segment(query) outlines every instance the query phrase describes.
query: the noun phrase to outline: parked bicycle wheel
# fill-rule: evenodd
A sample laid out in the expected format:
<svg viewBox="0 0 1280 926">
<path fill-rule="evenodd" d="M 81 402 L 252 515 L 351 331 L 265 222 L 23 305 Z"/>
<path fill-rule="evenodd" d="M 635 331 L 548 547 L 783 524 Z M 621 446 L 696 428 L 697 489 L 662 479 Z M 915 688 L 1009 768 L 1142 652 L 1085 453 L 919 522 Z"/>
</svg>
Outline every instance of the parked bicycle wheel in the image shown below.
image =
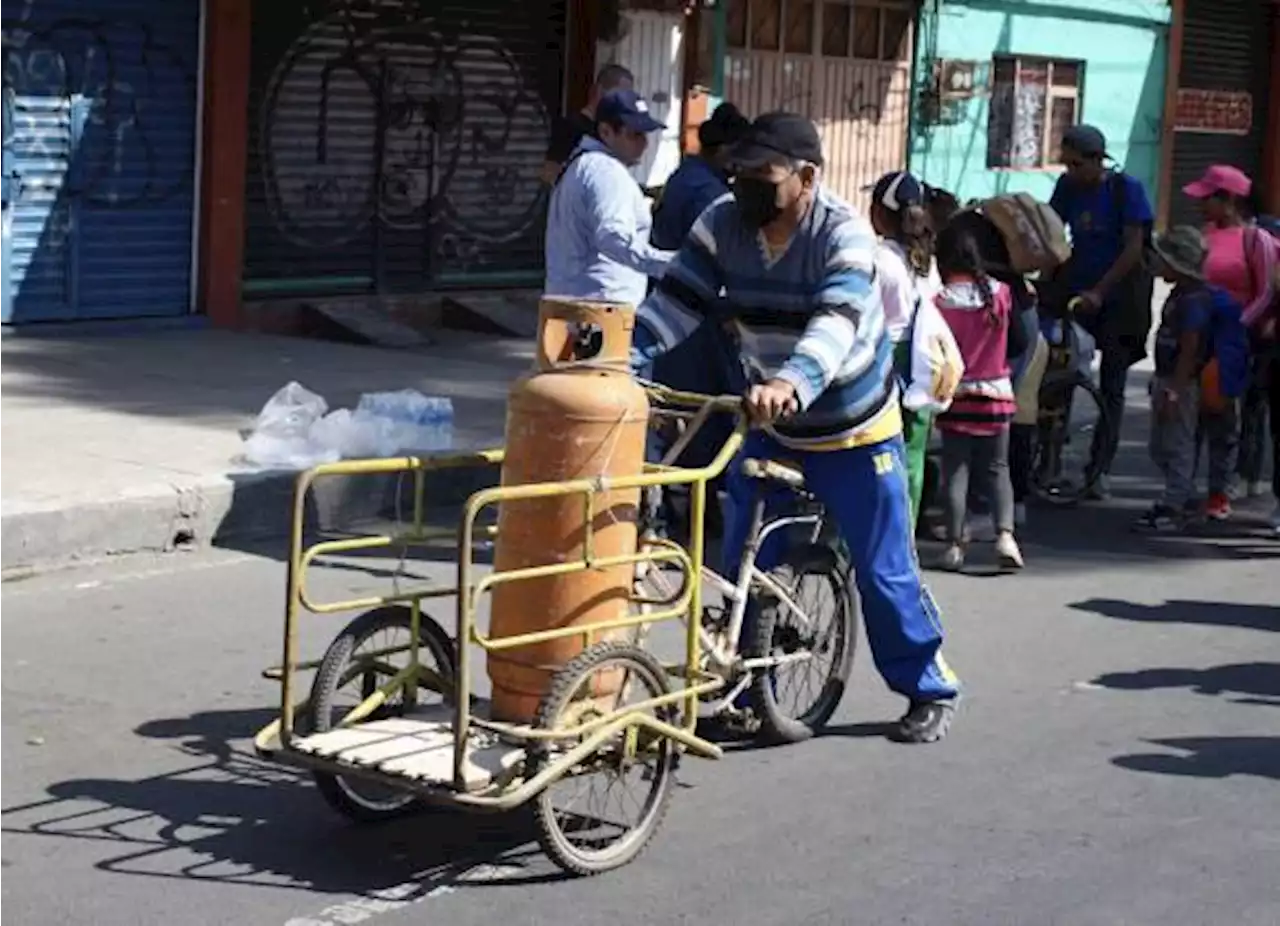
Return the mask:
<svg viewBox="0 0 1280 926">
<path fill-rule="evenodd" d="M 856 642 L 857 615 L 854 596 L 849 588 L 849 566 L 830 545 L 813 544 L 791 548 L 768 575 L 786 591 L 789 603 L 770 593 L 761 591 L 756 658 L 770 657 L 787 660 L 755 672 L 751 693 L 754 710 L 760 721 L 763 738 L 791 744 L 808 738 L 828 722 L 841 701 L 852 666 Z"/>
<path fill-rule="evenodd" d="M 1100 390 L 1091 379 L 1079 374 L 1072 374 L 1055 381 L 1047 379 L 1041 390 L 1036 445 L 1032 465 L 1032 489 L 1038 498 L 1049 504 L 1061 506 L 1073 505 L 1090 492 L 1101 477 L 1094 463 L 1094 436 L 1106 432 L 1107 415 Z"/>
</svg>

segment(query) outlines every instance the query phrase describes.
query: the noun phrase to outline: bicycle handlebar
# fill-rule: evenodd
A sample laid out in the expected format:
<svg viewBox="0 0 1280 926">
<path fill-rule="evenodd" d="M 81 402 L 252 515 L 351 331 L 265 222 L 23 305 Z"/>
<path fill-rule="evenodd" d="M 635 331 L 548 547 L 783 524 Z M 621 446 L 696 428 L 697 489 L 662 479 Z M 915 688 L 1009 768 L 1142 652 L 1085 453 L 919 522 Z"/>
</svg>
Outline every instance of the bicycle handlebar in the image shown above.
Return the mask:
<svg viewBox="0 0 1280 926">
<path fill-rule="evenodd" d="M 694 409 L 700 409 L 709 405 L 716 409 L 735 412 L 743 411 L 743 400 L 741 396 L 727 395 L 713 395 L 676 390 L 655 382 L 636 377 L 637 381 L 644 387 L 651 400 L 666 405 Z"/>
</svg>

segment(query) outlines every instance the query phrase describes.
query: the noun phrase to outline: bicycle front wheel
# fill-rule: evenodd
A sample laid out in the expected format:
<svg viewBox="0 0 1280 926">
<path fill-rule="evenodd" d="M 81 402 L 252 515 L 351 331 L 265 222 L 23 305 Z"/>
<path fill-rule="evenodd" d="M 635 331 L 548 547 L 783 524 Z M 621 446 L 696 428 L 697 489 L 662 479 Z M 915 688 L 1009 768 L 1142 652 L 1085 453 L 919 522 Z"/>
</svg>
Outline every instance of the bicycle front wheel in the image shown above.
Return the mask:
<svg viewBox="0 0 1280 926">
<path fill-rule="evenodd" d="M 829 721 L 841 701 L 853 663 L 857 625 L 855 599 L 849 587 L 849 568 L 833 548 L 819 543 L 792 548 L 769 574 L 786 594 L 789 602 L 766 590 L 760 590 L 760 608 L 755 657 L 776 660 L 774 664 L 753 670 L 751 697 L 764 739 L 791 744 L 810 738 Z"/>
<path fill-rule="evenodd" d="M 1032 489 L 1040 500 L 1055 506 L 1073 505 L 1089 494 L 1097 484 L 1101 475 L 1097 462 L 1098 451 L 1108 429 L 1108 417 L 1100 390 L 1092 380 L 1083 376 L 1073 376 L 1058 383 L 1048 384 L 1041 389 L 1036 448 L 1031 472 Z"/>
</svg>

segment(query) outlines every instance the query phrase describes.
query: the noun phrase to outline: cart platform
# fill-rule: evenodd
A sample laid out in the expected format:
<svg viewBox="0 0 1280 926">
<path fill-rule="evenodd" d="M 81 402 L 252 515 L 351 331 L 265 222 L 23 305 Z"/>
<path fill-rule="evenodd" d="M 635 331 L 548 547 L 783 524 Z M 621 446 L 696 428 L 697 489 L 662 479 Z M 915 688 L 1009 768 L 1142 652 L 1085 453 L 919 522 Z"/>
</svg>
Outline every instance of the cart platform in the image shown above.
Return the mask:
<svg viewBox="0 0 1280 926">
<path fill-rule="evenodd" d="M 418 787 L 454 789 L 454 708 L 447 705 L 437 704 L 423 707 L 404 716 L 380 719 L 291 739 L 290 749 L 356 771 L 375 772 L 401 779 Z M 502 738 L 496 733 L 473 727 L 468 739 L 462 767 L 462 778 L 466 792 L 477 793 L 508 780 L 518 772 L 526 757 L 526 749 Z M 269 755 L 280 749 L 279 739 L 263 743 L 261 751 Z"/>
</svg>

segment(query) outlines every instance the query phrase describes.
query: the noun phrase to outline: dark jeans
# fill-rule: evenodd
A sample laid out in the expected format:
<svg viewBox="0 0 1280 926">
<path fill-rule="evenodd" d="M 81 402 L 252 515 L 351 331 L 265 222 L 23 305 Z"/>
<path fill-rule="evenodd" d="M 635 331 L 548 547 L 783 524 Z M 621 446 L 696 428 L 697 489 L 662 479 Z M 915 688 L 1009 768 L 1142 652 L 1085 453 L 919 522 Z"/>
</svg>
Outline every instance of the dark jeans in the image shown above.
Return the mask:
<svg viewBox="0 0 1280 926">
<path fill-rule="evenodd" d="M 1254 361 L 1256 369 L 1242 401 L 1240 424 L 1240 435 L 1237 471 L 1240 479 L 1248 483 L 1261 482 L 1265 459 L 1268 405 L 1274 406 L 1274 402 L 1268 402 L 1267 365 L 1272 361 L 1266 356 L 1255 356 Z"/>
<path fill-rule="evenodd" d="M 736 350 L 719 324 L 708 321 L 699 326 L 689 337 L 670 351 L 657 357 L 650 370 L 639 371 L 640 375 L 677 390 L 709 394 L 741 394 L 746 388 Z M 675 462 L 682 467 L 702 467 L 710 464 L 733 431 L 734 417 L 725 413 L 717 413 L 707 420 Z M 648 493 L 649 514 L 669 527 L 683 534 L 685 515 L 673 505 L 674 497 L 686 494 L 687 486 Z M 717 494 L 723 483 L 723 477 L 711 482 L 707 510 L 707 525 L 712 534 L 718 533 L 721 520 Z M 659 461 L 671 445 L 666 435 L 651 434 L 646 455 L 651 463 Z"/>
<path fill-rule="evenodd" d="M 1015 503 L 1024 503 L 1031 491 L 1031 474 L 1037 429 L 1036 425 L 1012 424 L 1010 434 L 1009 461 L 1010 476 Z"/>
<path fill-rule="evenodd" d="M 1133 360 L 1131 351 L 1124 349 L 1113 350 L 1103 349 L 1099 377 L 1099 386 L 1104 410 L 1107 416 L 1107 428 L 1095 430 L 1091 454 L 1092 466 L 1101 474 L 1109 474 L 1118 449 L 1126 400 L 1125 396 L 1128 372 Z"/>
<path fill-rule="evenodd" d="M 995 505 L 994 518 L 997 532 L 1012 532 L 1014 527 L 1014 499 L 1009 470 L 1010 432 L 1007 428 L 996 435 L 978 436 L 948 431 L 943 431 L 942 467 L 946 490 L 946 515 L 947 539 L 954 543 L 960 542 L 964 533 L 967 502 L 971 479 L 979 496 L 991 499 Z"/>
<path fill-rule="evenodd" d="M 1272 478 L 1272 491 L 1280 503 L 1280 352 L 1272 357 L 1269 367 L 1268 395 L 1273 467 Z"/>
</svg>

